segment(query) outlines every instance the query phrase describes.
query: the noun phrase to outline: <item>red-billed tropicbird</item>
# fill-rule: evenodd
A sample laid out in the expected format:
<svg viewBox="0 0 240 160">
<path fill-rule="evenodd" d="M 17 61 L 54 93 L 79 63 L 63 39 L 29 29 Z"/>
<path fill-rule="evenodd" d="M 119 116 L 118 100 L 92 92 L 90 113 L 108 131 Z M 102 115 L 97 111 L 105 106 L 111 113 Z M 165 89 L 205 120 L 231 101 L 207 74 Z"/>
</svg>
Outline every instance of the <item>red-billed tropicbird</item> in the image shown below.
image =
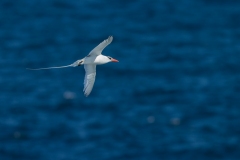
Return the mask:
<svg viewBox="0 0 240 160">
<path fill-rule="evenodd" d="M 105 56 L 101 54 L 104 48 L 110 44 L 112 42 L 113 38 L 112 36 L 109 36 L 108 39 L 107 39 L 102 42 L 91 51 L 85 58 L 78 60 L 75 62 L 69 65 L 65 66 L 53 67 L 44 68 L 32 69 L 28 68 L 26 69 L 34 70 L 51 69 L 56 68 L 75 67 L 82 65 L 84 65 L 85 71 L 84 87 L 83 91 L 85 96 L 87 97 L 91 92 L 95 81 L 96 71 L 96 65 L 99 65 L 104 64 L 110 62 L 117 62 L 119 61 L 109 56 Z"/>
</svg>

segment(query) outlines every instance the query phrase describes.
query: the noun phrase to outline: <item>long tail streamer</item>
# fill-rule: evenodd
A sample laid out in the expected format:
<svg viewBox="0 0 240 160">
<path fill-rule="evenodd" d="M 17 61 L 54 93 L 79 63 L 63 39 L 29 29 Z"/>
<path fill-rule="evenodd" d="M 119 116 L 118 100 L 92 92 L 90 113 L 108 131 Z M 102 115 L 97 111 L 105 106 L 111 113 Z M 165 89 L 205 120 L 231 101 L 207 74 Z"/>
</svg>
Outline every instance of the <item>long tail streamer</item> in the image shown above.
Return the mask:
<svg viewBox="0 0 240 160">
<path fill-rule="evenodd" d="M 40 68 L 34 69 L 30 68 L 26 68 L 26 69 L 31 70 L 41 70 L 52 69 L 63 68 L 70 67 L 74 67 L 72 63 L 71 65 L 64 66 L 54 67 Z"/>
</svg>

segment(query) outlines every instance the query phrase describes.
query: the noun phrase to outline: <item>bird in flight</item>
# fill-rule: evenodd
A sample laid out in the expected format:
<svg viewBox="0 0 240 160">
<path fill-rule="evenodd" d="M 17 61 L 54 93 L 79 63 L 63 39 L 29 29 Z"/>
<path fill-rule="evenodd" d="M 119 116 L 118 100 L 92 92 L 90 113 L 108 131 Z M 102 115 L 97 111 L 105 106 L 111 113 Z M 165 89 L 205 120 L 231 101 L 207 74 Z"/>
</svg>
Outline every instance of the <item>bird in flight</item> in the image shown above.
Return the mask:
<svg viewBox="0 0 240 160">
<path fill-rule="evenodd" d="M 82 65 L 84 65 L 85 73 L 84 83 L 84 87 L 83 91 L 85 96 L 87 97 L 91 92 L 94 85 L 96 74 L 96 65 L 107 64 L 105 63 L 114 62 L 119 62 L 119 61 L 109 56 L 106 56 L 102 55 L 102 50 L 112 42 L 113 38 L 112 36 L 109 36 L 108 39 L 107 39 L 102 42 L 91 51 L 85 58 L 78 60 L 73 63 L 69 65 L 56 67 L 40 68 L 35 69 L 29 68 L 26 69 L 33 70 L 39 70 L 50 69 L 59 68 L 72 67 L 76 67 Z"/>
</svg>

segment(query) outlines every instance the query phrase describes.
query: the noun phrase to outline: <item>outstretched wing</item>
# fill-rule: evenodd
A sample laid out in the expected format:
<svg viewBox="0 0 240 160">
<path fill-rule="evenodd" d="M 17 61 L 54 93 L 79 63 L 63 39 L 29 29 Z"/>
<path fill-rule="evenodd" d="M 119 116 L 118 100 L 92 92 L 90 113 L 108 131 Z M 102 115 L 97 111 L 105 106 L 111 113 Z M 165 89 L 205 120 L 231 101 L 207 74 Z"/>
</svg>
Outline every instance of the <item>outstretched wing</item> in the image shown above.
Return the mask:
<svg viewBox="0 0 240 160">
<path fill-rule="evenodd" d="M 100 55 L 104 48 L 107 46 L 112 42 L 113 38 L 112 36 L 109 36 L 108 39 L 107 39 L 102 42 L 91 51 L 88 56 L 95 55 Z"/>
<path fill-rule="evenodd" d="M 84 66 L 86 74 L 85 72 L 84 87 L 83 91 L 85 96 L 87 97 L 91 92 L 94 85 L 96 73 L 96 65 L 92 64 L 85 64 Z"/>
</svg>

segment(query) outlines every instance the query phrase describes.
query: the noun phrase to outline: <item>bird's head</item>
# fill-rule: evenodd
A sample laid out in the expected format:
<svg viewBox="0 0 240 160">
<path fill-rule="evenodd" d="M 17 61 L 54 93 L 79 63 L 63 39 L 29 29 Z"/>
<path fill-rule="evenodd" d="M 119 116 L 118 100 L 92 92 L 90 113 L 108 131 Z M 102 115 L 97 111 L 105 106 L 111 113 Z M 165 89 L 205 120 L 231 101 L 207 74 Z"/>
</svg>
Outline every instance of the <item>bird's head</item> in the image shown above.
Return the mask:
<svg viewBox="0 0 240 160">
<path fill-rule="evenodd" d="M 94 62 L 94 63 L 99 65 L 104 64 L 111 62 L 119 62 L 119 61 L 109 56 L 108 56 L 101 55 L 97 56 Z"/>
<path fill-rule="evenodd" d="M 105 56 L 108 58 L 108 62 L 119 62 L 119 61 L 109 56 Z"/>
</svg>

